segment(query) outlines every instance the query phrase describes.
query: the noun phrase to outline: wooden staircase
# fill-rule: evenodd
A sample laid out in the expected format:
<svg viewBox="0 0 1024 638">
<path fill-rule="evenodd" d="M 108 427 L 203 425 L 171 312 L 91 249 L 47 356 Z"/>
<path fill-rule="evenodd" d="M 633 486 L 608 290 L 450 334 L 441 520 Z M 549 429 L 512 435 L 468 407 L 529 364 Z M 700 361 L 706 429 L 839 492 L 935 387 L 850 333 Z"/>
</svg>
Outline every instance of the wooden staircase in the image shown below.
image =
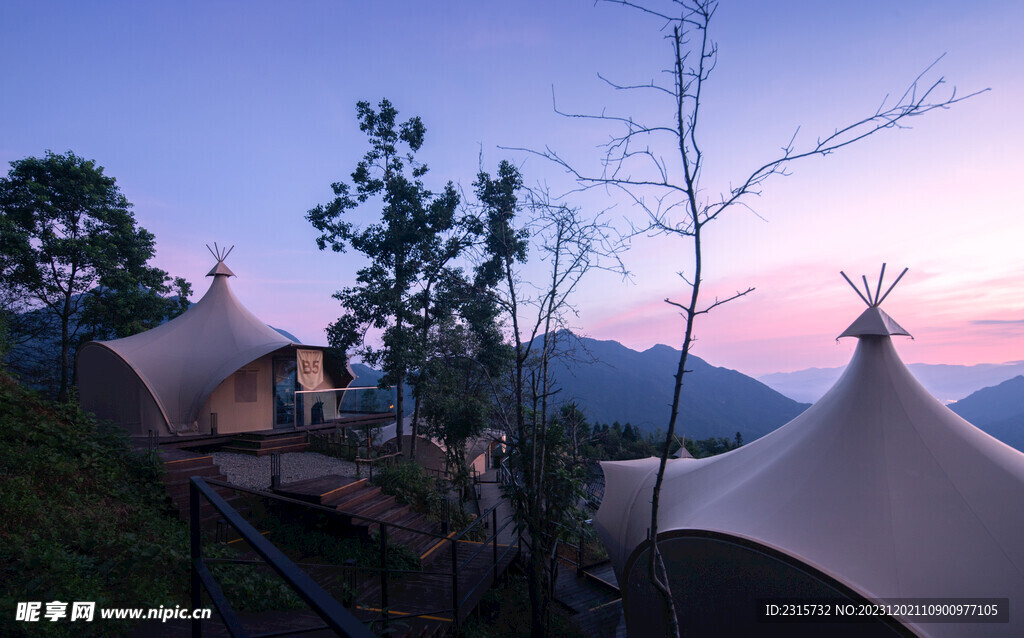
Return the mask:
<svg viewBox="0 0 1024 638">
<path fill-rule="evenodd" d="M 411 529 L 389 529 L 389 542 L 404 545 L 425 562 L 433 555 L 432 549 L 442 541 L 435 537 L 441 533 L 440 525 L 429 520 L 425 515 L 415 512 L 407 505 L 397 502 L 394 496 L 383 494 L 379 487 L 370 485 L 369 480 L 331 475 L 282 485 L 275 491 L 281 495 L 333 508 L 342 513 L 372 519 L 353 518 L 350 523 L 355 530 L 368 534 L 379 530 L 381 523 L 400 526 Z"/>
<path fill-rule="evenodd" d="M 179 513 L 181 520 L 189 520 L 189 479 L 193 476 L 200 476 L 206 479 L 226 481 L 226 476 L 220 472 L 220 468 L 213 463 L 212 454 L 203 454 L 177 449 L 160 449 L 159 454 L 165 469 L 163 480 L 166 492 Z M 201 522 L 206 523 L 221 518 L 212 505 L 204 501 L 200 507 Z M 214 487 L 215 491 L 230 503 L 237 500 L 241 497 L 235 492 L 226 488 Z"/>
<path fill-rule="evenodd" d="M 223 447 L 220 451 L 252 455 L 253 456 L 264 456 L 272 453 L 299 452 L 306 451 L 309 445 L 306 433 L 302 432 L 280 432 L 268 431 L 266 432 L 251 432 L 241 434 L 233 438 L 229 445 Z"/>
</svg>

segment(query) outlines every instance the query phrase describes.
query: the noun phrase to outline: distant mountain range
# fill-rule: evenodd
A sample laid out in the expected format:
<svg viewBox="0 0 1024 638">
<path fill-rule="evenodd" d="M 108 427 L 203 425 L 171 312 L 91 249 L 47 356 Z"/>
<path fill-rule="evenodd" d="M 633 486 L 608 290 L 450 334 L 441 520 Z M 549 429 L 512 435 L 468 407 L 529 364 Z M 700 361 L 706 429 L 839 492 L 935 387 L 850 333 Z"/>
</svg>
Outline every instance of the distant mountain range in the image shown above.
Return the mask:
<svg viewBox="0 0 1024 638">
<path fill-rule="evenodd" d="M 949 406 L 955 412 L 979 428 L 1007 444 L 1024 452 L 1024 376 L 1017 376 L 992 387 L 984 388 Z"/>
<path fill-rule="evenodd" d="M 964 398 L 980 389 L 996 385 L 1013 377 L 1024 374 L 1024 360 L 1000 364 L 980 364 L 971 366 L 920 364 L 909 364 L 908 368 L 930 393 L 945 404 Z M 816 402 L 839 379 L 845 367 L 831 368 L 813 368 L 787 373 L 776 373 L 760 376 L 758 380 L 786 396 L 801 402 Z"/>
<path fill-rule="evenodd" d="M 560 348 L 572 354 L 572 358 L 558 358 L 551 368 L 560 391 L 555 395 L 560 404 L 575 400 L 591 422 L 632 424 L 647 432 L 667 429 L 679 351 L 664 345 L 657 345 L 642 352 L 632 350 L 615 341 L 598 341 L 564 331 L 557 334 L 562 341 Z M 736 371 L 710 365 L 701 359 L 691 355 L 686 366 L 692 372 L 685 375 L 682 396 L 682 408 L 675 432 L 693 440 L 719 436 L 733 438 L 738 431 L 746 441 L 751 441 L 781 426 L 809 407 L 786 397 L 758 381 Z"/>
<path fill-rule="evenodd" d="M 555 406 L 575 401 L 590 422 L 631 424 L 647 432 L 667 429 L 673 390 L 673 376 L 678 364 L 679 351 L 664 345 L 658 345 L 642 352 L 634 351 L 614 341 L 601 341 L 580 337 L 568 331 L 558 332 L 559 350 L 569 355 L 554 359 L 551 369 L 558 391 L 554 398 Z M 712 366 L 691 354 L 682 394 L 683 408 L 678 419 L 676 433 L 689 439 L 717 437 L 734 438 L 738 431 L 748 443 L 781 426 L 810 406 L 789 399 L 758 381 L 736 371 Z M 382 373 L 360 363 L 351 363 L 351 367 L 358 377 L 353 386 L 375 386 Z M 407 412 L 411 414 L 412 404 L 410 400 Z"/>
</svg>

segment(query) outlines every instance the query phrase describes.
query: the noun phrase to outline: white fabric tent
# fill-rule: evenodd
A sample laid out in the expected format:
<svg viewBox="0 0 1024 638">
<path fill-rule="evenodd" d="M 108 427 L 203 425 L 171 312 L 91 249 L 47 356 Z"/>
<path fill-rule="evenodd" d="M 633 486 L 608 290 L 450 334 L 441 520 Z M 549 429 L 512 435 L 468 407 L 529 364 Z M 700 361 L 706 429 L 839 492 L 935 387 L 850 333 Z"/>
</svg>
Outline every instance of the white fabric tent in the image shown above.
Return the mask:
<svg viewBox="0 0 1024 638">
<path fill-rule="evenodd" d="M 83 407 L 115 422 L 138 424 L 128 430 L 143 433 L 150 429 L 162 434 L 193 430 L 200 410 L 215 388 L 242 366 L 278 349 L 295 343 L 265 324 L 244 307 L 231 290 L 227 279 L 234 274 L 219 260 L 208 275 L 214 279 L 204 297 L 188 310 L 174 319 L 148 331 L 118 340 L 86 343 L 79 351 L 77 361 L 80 393 Z M 136 377 L 144 388 L 137 392 L 132 382 Z"/>
<path fill-rule="evenodd" d="M 843 376 L 821 400 L 785 426 L 737 450 L 713 458 L 669 460 L 665 476 L 659 515 L 659 538 L 707 532 L 758 547 L 833 580 L 867 599 L 1009 597 L 1010 624 L 917 624 L 901 619 L 910 630 L 923 636 L 1024 636 L 1024 456 L 961 419 L 926 392 L 897 356 L 890 334 L 908 334 L 877 307 L 872 305 L 843 335 L 859 338 L 857 349 Z M 602 463 L 608 487 L 594 524 L 609 552 L 623 590 L 631 635 L 645 629 L 643 613 L 629 613 L 650 601 L 630 600 L 631 579 L 646 579 L 646 567 L 632 569 L 646 546 L 657 459 Z M 689 614 L 735 613 L 723 602 L 720 609 L 688 609 Z M 736 587 L 758 587 L 742 575 Z M 710 598 L 728 602 L 729 591 Z"/>
</svg>

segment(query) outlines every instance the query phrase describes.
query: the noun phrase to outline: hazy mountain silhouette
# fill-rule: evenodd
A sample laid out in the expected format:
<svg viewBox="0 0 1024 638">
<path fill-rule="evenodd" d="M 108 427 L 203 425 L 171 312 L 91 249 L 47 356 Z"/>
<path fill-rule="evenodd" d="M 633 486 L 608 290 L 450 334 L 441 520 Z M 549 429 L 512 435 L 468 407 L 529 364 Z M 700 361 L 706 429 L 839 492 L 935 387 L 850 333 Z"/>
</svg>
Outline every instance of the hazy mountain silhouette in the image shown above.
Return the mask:
<svg viewBox="0 0 1024 638">
<path fill-rule="evenodd" d="M 554 397 L 559 404 L 575 400 L 591 422 L 629 422 L 645 431 L 666 430 L 669 421 L 675 371 L 678 365 L 679 351 L 665 345 L 657 345 L 642 352 L 632 350 L 615 341 L 601 341 L 580 337 L 567 331 L 557 333 L 560 350 L 568 352 L 568 357 L 556 359 L 552 366 L 553 376 L 560 390 Z M 786 423 L 809 406 L 792 400 L 756 380 L 736 371 L 710 365 L 691 354 L 687 366 L 692 372 L 685 375 L 682 396 L 682 408 L 675 432 L 693 440 L 721 436 L 732 438 L 739 431 L 746 442 L 755 439 Z"/>
<path fill-rule="evenodd" d="M 944 403 L 962 399 L 983 388 L 993 386 L 1013 377 L 1024 373 L 1024 362 L 1017 361 L 1000 364 L 979 364 L 970 366 L 914 363 L 907 366 L 914 375 L 931 394 Z M 759 376 L 758 380 L 786 396 L 798 401 L 809 402 L 817 401 L 838 379 L 846 367 L 830 368 L 813 368 L 787 373 L 775 373 Z"/>
<path fill-rule="evenodd" d="M 1024 376 L 1017 376 L 995 386 L 984 388 L 949 406 L 955 412 L 979 428 L 996 438 L 1019 450 L 1024 451 Z"/>
</svg>

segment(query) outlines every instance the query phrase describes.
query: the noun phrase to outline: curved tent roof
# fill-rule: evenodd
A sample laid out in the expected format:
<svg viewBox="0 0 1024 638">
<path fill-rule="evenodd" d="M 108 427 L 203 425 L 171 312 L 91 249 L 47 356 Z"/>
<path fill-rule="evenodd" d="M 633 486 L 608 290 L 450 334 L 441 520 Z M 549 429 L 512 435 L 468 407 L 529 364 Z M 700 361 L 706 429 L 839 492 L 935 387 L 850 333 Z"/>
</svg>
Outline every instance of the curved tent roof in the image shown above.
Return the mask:
<svg viewBox="0 0 1024 638">
<path fill-rule="evenodd" d="M 859 340 L 853 359 L 836 385 L 812 407 L 783 427 L 737 450 L 713 458 L 670 460 L 666 469 L 659 515 L 659 531 L 700 530 L 746 539 L 794 558 L 870 599 L 922 597 L 949 598 L 1009 597 L 1011 610 L 1024 608 L 1024 494 L 1024 455 L 972 426 L 932 397 L 904 366 L 892 345 L 890 323 L 880 335 L 874 312 L 870 324 L 850 327 Z M 606 496 L 594 521 L 621 581 L 628 558 L 646 541 L 657 458 L 602 464 L 606 475 Z M 1021 621 L 1012 624 L 908 624 L 916 632 L 928 636 L 969 635 L 1020 635 Z"/>
<path fill-rule="evenodd" d="M 111 351 L 128 365 L 150 392 L 172 432 L 190 427 L 208 397 L 222 381 L 241 367 L 268 353 L 294 343 L 264 323 L 243 306 L 231 289 L 227 279 L 234 275 L 220 259 L 208 275 L 213 277 L 213 282 L 202 299 L 176 318 L 148 331 L 117 340 L 87 343 L 83 347 L 83 354 L 87 348 L 101 348 Z"/>
</svg>

